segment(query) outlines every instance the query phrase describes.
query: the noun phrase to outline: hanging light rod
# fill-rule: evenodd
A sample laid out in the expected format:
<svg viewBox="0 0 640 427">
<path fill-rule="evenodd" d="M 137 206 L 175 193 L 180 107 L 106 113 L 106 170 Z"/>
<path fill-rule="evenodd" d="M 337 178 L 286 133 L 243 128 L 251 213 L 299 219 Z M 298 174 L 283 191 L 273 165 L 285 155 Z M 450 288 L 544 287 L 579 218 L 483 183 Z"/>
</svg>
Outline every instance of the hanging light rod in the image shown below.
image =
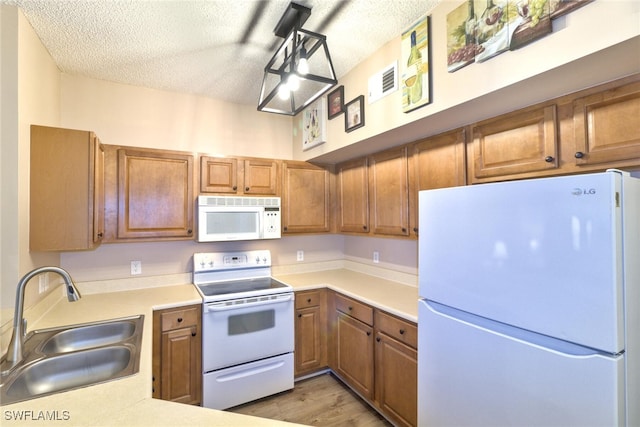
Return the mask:
<svg viewBox="0 0 640 427">
<path fill-rule="evenodd" d="M 311 8 L 291 2 L 274 29 L 275 35 L 284 39 L 265 68 L 258 108 L 259 111 L 290 115 L 295 115 L 335 85 L 337 81 L 326 42 L 326 36 L 302 29 L 302 25 L 306 22 L 311 13 Z"/>
</svg>

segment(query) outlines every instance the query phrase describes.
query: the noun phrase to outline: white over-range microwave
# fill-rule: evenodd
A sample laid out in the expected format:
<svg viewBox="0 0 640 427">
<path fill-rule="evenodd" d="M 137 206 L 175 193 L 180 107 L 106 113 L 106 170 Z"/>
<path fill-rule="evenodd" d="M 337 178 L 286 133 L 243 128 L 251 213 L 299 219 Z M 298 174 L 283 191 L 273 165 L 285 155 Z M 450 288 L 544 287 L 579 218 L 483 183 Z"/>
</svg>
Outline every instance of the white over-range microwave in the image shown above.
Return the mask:
<svg viewBox="0 0 640 427">
<path fill-rule="evenodd" d="M 281 230 L 280 197 L 203 196 L 198 196 L 198 242 L 207 242 L 245 240 L 275 239 L 281 237 Z"/>
</svg>

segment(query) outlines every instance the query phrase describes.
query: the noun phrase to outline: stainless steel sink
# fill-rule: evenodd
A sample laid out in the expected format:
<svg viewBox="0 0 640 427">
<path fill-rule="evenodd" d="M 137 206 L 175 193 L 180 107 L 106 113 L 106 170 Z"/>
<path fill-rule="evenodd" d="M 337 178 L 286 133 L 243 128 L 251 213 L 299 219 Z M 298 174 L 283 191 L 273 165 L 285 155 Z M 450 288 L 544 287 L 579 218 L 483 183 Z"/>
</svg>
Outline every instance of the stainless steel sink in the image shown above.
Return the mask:
<svg viewBox="0 0 640 427">
<path fill-rule="evenodd" d="M 3 405 L 87 386 L 128 376 L 138 372 L 144 315 L 34 331 L 27 336 L 24 346 L 25 352 L 25 359 L 14 368 L 2 374 L 0 386 L 0 399 Z"/>
<path fill-rule="evenodd" d="M 100 348 L 64 354 L 41 359 L 27 365 L 18 373 L 6 391 L 7 398 L 19 400 L 85 386 L 127 375 L 133 373 L 132 364 L 132 348 L 125 346 L 114 346 Z"/>
<path fill-rule="evenodd" d="M 134 320 L 122 320 L 85 326 L 76 327 L 56 333 L 43 344 L 41 351 L 46 354 L 64 353 L 113 344 L 124 341 L 132 336 L 136 329 L 136 324 Z"/>
</svg>

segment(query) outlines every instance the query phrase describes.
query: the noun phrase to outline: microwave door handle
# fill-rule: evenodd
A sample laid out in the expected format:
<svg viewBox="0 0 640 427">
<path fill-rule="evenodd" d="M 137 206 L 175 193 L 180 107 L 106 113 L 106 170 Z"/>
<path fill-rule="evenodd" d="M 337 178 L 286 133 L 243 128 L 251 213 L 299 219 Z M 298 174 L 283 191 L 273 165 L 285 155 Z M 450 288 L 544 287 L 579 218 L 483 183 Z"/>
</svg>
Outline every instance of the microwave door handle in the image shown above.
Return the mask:
<svg viewBox="0 0 640 427">
<path fill-rule="evenodd" d="M 288 294 L 286 295 L 282 295 L 275 298 L 261 301 L 249 302 L 237 304 L 227 305 L 222 305 L 218 303 L 204 304 L 204 312 L 217 312 L 234 310 L 243 308 L 248 307 L 253 307 L 270 305 L 277 304 L 293 300 L 293 294 Z"/>
</svg>

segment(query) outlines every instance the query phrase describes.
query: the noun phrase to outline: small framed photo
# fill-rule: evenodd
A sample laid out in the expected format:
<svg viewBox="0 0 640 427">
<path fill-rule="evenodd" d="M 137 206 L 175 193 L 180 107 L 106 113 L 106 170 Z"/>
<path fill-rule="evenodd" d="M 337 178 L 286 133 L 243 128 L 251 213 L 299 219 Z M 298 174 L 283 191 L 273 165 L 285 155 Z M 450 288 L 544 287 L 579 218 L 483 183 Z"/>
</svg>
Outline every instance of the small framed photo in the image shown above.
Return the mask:
<svg viewBox="0 0 640 427">
<path fill-rule="evenodd" d="M 360 95 L 345 105 L 345 131 L 350 132 L 354 130 L 364 126 L 365 122 L 364 100 L 364 96 Z"/>
<path fill-rule="evenodd" d="M 344 112 L 344 86 L 341 85 L 330 93 L 329 93 L 327 97 L 328 101 L 328 118 L 332 119 L 338 116 Z"/>
<path fill-rule="evenodd" d="M 326 101 L 324 97 L 321 97 L 309 105 L 303 112 L 302 123 L 303 126 L 302 133 L 303 138 L 302 143 L 302 147 L 303 151 L 324 143 L 326 140 L 326 116 L 325 116 L 327 109 L 325 103 Z"/>
</svg>

